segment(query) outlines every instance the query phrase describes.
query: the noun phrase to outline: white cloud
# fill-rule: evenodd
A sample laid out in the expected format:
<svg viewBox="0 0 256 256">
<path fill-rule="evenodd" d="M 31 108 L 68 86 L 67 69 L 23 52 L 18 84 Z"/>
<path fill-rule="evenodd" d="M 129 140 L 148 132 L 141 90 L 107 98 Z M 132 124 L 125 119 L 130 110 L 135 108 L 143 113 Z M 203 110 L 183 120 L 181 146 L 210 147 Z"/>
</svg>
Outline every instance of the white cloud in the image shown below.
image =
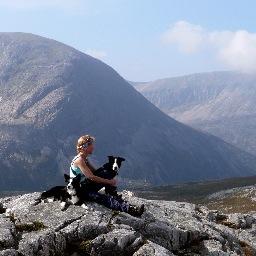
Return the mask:
<svg viewBox="0 0 256 256">
<path fill-rule="evenodd" d="M 199 26 L 191 24 L 185 21 L 178 21 L 173 25 L 164 33 L 163 38 L 163 42 L 173 44 L 177 44 L 179 48 L 182 52 L 188 53 L 192 53 L 197 51 L 199 47 L 203 40 L 203 29 Z"/>
<path fill-rule="evenodd" d="M 28 9 L 47 8 L 53 8 L 70 9 L 72 10 L 81 8 L 84 1 L 82 0 L 0 0 L 0 6 L 12 9 Z"/>
<path fill-rule="evenodd" d="M 204 29 L 200 26 L 192 24 L 186 21 L 179 21 L 170 26 L 170 27 L 162 36 L 163 42 L 173 45 L 176 45 L 180 51 L 186 54 L 193 54 L 202 52 L 209 53 L 213 53 L 217 60 L 229 68 L 247 71 L 256 71 L 256 33 L 251 33 L 245 30 L 229 31 L 227 30 L 211 31 Z"/>
<path fill-rule="evenodd" d="M 248 31 L 238 30 L 240 31 L 233 32 L 225 43 L 221 44 L 218 51 L 218 58 L 224 63 L 229 66 L 233 68 L 242 70 L 247 71 L 254 71 L 256 68 L 256 34 L 247 32 Z"/>
<path fill-rule="evenodd" d="M 105 51 L 93 49 L 88 49 L 84 52 L 87 54 L 95 58 L 100 59 L 104 59 L 107 55 L 107 53 Z"/>
</svg>

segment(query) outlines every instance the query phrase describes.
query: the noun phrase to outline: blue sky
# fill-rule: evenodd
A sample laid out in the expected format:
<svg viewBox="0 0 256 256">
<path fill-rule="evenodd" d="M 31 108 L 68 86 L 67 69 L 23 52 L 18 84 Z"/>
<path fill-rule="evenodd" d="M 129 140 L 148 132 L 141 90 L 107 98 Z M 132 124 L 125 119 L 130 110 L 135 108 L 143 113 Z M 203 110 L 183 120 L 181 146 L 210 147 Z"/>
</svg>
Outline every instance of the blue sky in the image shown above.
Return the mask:
<svg viewBox="0 0 256 256">
<path fill-rule="evenodd" d="M 95 56 L 111 66 L 126 79 L 134 81 L 146 81 L 198 72 L 237 69 L 245 71 L 253 71 L 256 65 L 256 24 L 255 13 L 256 5 L 255 1 L 203 0 L 90 0 L 0 0 L 0 32 L 29 32 L 57 40 L 72 46 L 88 54 Z"/>
</svg>

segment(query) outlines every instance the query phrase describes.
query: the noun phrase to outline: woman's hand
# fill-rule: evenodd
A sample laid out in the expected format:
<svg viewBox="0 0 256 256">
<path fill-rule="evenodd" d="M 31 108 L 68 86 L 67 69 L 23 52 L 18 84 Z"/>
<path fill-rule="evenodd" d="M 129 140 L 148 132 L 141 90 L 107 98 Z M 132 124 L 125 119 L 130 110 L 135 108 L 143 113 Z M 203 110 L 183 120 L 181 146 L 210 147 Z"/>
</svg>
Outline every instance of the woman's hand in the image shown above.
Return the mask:
<svg viewBox="0 0 256 256">
<path fill-rule="evenodd" d="M 117 180 L 113 178 L 114 179 L 109 180 L 109 185 L 114 186 L 118 185 L 117 184 Z"/>
</svg>

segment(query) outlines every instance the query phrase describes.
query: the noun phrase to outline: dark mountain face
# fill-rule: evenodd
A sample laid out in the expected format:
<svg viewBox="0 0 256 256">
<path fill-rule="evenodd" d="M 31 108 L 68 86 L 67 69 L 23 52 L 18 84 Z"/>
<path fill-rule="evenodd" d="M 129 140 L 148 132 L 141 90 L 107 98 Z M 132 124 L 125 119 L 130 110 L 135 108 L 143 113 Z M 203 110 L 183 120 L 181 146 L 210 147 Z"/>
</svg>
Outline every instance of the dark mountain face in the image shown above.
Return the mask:
<svg viewBox="0 0 256 256">
<path fill-rule="evenodd" d="M 255 174 L 256 158 L 211 135 L 197 131 L 172 119 L 157 108 L 138 92 L 109 66 L 100 61 L 59 42 L 31 34 L 19 33 L 0 33 L 0 93 L 1 97 L 0 118 L 0 168 L 1 172 L 0 189 L 42 189 L 63 181 L 63 173 L 68 172 L 70 160 L 76 154 L 75 144 L 79 136 L 86 134 L 90 134 L 96 137 L 96 141 L 94 154 L 90 157 L 96 168 L 107 161 L 107 155 L 120 155 L 126 159 L 121 168 L 119 179 L 119 184 L 130 181 L 136 182 L 145 181 L 157 185 L 187 181 L 250 175 Z"/>
<path fill-rule="evenodd" d="M 180 121 L 193 127 L 212 134 L 249 152 L 256 155 L 256 74 L 249 74 L 234 72 L 213 72 L 211 73 L 206 73 L 190 75 L 182 77 L 163 79 L 147 83 L 135 83 L 134 86 L 139 91 L 149 100 L 170 116 Z"/>
</svg>

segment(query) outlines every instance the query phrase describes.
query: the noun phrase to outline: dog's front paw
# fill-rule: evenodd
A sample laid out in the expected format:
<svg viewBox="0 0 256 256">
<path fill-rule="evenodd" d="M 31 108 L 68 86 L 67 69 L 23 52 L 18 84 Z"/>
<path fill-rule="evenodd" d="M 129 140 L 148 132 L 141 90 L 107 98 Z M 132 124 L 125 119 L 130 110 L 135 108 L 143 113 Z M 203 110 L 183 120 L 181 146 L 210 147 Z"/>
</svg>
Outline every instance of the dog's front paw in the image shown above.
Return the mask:
<svg viewBox="0 0 256 256">
<path fill-rule="evenodd" d="M 13 215 L 14 217 L 14 212 L 9 208 L 7 208 L 4 213 L 6 217 L 11 217 Z"/>
<path fill-rule="evenodd" d="M 89 209 L 89 207 L 87 205 L 83 203 L 81 206 L 81 207 L 85 209 Z"/>
<path fill-rule="evenodd" d="M 65 201 L 60 203 L 61 207 L 61 211 L 66 211 L 70 205 L 72 205 L 74 204 L 70 201 Z"/>
<path fill-rule="evenodd" d="M 66 211 L 70 205 L 70 203 L 66 202 L 61 202 L 60 204 L 61 208 L 61 211 Z"/>
<path fill-rule="evenodd" d="M 61 207 L 61 211 L 62 210 L 65 208 L 66 204 L 66 202 L 62 202 L 60 203 Z"/>
</svg>

